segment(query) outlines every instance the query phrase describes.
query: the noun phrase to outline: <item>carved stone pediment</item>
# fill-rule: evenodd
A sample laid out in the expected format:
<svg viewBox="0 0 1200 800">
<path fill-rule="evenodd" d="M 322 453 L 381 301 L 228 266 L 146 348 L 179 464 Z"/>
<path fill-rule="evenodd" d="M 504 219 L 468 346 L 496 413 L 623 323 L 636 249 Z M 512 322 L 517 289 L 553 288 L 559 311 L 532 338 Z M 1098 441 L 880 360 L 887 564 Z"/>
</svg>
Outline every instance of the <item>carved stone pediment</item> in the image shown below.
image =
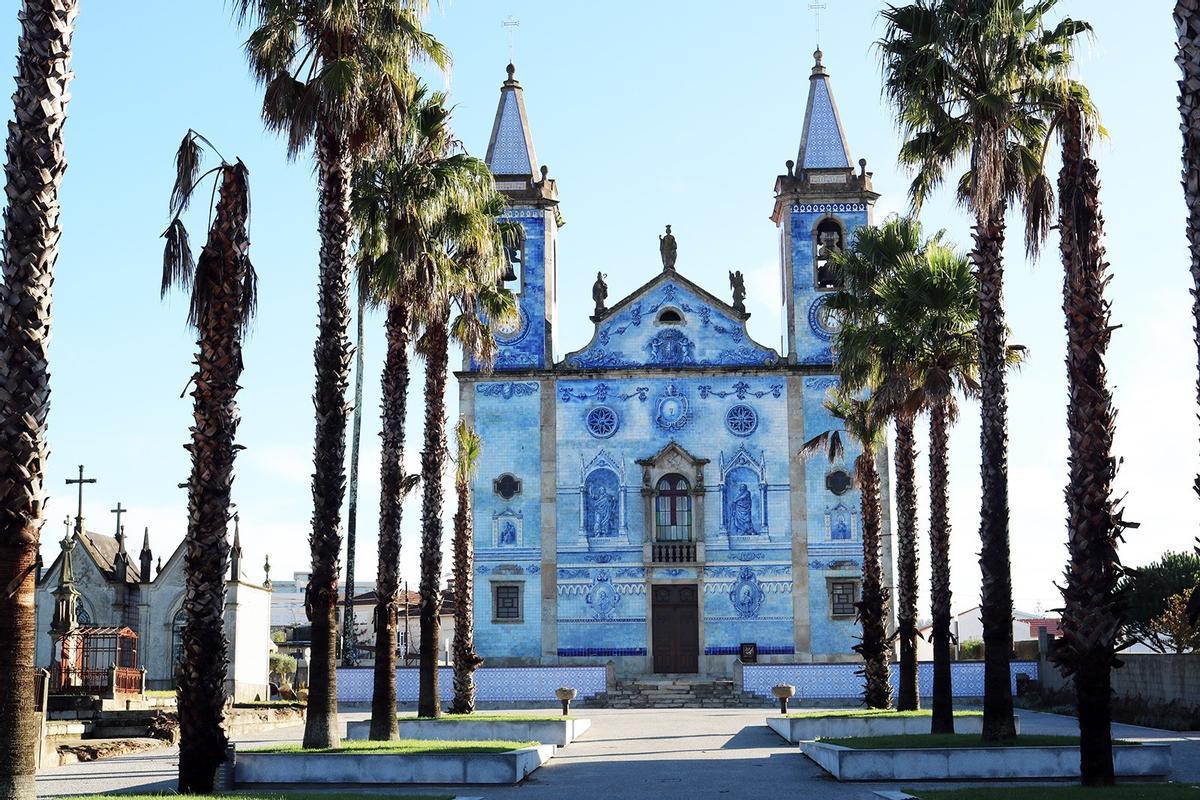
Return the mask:
<svg viewBox="0 0 1200 800">
<path fill-rule="evenodd" d="M 636 460 L 643 469 L 643 480 L 642 493 L 648 495 L 653 491 L 653 487 L 659 478 L 666 474 L 677 473 L 684 475 L 691 485 L 693 493 L 702 493 L 704 489 L 704 467 L 711 459 L 700 458 L 692 454 L 676 442 L 672 440 L 654 455 L 649 458 Z"/>
</svg>

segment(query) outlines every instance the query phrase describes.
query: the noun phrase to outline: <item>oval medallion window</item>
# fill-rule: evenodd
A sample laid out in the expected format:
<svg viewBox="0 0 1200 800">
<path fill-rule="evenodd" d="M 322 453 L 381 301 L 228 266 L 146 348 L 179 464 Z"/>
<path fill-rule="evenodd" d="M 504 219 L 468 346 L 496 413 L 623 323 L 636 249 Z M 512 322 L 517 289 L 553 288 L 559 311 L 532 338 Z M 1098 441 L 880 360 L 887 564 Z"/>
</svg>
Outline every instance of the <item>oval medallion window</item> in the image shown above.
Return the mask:
<svg viewBox="0 0 1200 800">
<path fill-rule="evenodd" d="M 852 488 L 853 484 L 852 478 L 848 472 L 844 470 L 836 470 L 828 474 L 826 481 L 826 486 L 828 490 L 834 494 L 839 496 L 843 495 Z"/>
<path fill-rule="evenodd" d="M 746 437 L 754 432 L 758 424 L 758 417 L 756 411 L 750 406 L 746 404 L 737 404 L 729 408 L 725 416 L 725 423 L 729 431 L 737 436 Z"/>
<path fill-rule="evenodd" d="M 586 425 L 589 432 L 594 438 L 609 438 L 615 433 L 618 427 L 618 418 L 616 412 L 608 406 L 596 406 L 587 413 L 586 420 Z"/>
</svg>

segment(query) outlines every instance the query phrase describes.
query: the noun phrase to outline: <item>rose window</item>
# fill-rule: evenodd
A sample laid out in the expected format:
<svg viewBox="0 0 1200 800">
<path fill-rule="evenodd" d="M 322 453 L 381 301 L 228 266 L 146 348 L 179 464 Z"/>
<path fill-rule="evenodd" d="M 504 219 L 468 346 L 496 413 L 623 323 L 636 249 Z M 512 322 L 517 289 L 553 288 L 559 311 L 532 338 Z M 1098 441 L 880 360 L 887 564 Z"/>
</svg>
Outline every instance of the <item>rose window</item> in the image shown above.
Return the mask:
<svg viewBox="0 0 1200 800">
<path fill-rule="evenodd" d="M 589 411 L 586 417 L 586 425 L 589 432 L 594 438 L 609 438 L 615 433 L 618 427 L 618 418 L 616 412 L 608 406 L 597 406 Z"/>
<path fill-rule="evenodd" d="M 753 433 L 757 426 L 758 422 L 757 414 L 753 408 L 745 404 L 738 404 L 731 407 L 727 412 L 725 418 L 725 423 L 730 432 L 737 436 L 745 437 Z"/>
</svg>

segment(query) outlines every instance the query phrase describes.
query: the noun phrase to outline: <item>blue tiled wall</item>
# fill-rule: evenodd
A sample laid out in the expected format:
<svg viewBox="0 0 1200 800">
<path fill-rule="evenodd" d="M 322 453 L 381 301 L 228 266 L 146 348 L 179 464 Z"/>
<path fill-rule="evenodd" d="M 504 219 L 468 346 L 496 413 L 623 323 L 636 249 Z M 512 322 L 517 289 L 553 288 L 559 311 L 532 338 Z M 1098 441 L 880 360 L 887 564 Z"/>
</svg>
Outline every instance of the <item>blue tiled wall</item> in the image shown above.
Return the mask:
<svg viewBox="0 0 1200 800">
<path fill-rule="evenodd" d="M 501 217 L 519 222 L 524 230 L 525 238 L 520 292 L 518 298 L 521 326 L 510 336 L 496 336 L 500 346 L 495 366 L 496 371 L 528 369 L 546 367 L 545 336 L 546 314 L 546 274 L 547 214 L 544 210 L 520 206 L 512 206 Z"/>
<path fill-rule="evenodd" d="M 790 248 L 795 319 L 795 340 L 789 343 L 791 353 L 796 355 L 795 362 L 803 364 L 832 364 L 829 334 L 816 324 L 817 307 L 830 293 L 815 289 L 814 230 L 821 220 L 832 214 L 845 229 L 845 244 L 849 244 L 854 229 L 868 222 L 866 203 L 798 203 L 791 207 L 790 215 L 791 237 Z"/>
</svg>

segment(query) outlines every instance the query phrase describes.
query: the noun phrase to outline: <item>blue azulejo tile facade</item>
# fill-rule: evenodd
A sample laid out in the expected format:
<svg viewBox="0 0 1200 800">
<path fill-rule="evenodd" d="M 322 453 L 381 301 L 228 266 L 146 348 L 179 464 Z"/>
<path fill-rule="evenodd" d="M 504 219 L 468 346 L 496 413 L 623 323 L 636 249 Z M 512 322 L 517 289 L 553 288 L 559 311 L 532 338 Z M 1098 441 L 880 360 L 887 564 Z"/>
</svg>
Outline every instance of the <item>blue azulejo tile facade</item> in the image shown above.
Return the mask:
<svg viewBox="0 0 1200 800">
<path fill-rule="evenodd" d="M 731 298 L 722 299 L 685 277 L 668 229 L 646 284 L 611 305 L 601 276 L 593 291 L 595 328 L 590 340 L 559 356 L 555 348 L 557 237 L 563 222 L 556 184 L 537 164 L 521 91 L 511 68 L 503 87 L 487 160 L 510 204 L 504 215 L 521 223 L 525 241 L 511 253 L 509 284 L 519 298 L 520 320 L 499 330 L 496 370 L 482 373 L 471 363 L 460 375 L 461 409 L 485 443 L 472 498 L 476 531 L 476 647 L 490 665 L 582 665 L 613 661 L 620 673 L 732 673 L 734 662 L 852 661 L 862 560 L 859 497 L 849 466 L 857 454 L 852 445 L 840 463 L 798 456 L 803 442 L 835 425 L 823 403 L 836 381 L 830 343 L 838 321 L 823 308 L 839 280 L 826 263 L 831 250 L 845 246 L 856 228 L 869 222 L 876 195 L 864 166 L 853 167 L 825 69 L 818 58 L 810 77 L 809 102 L 798 158 L 776 179 L 774 216 L 779 232 L 788 352 L 781 354 L 749 337 L 740 275 L 730 275 Z M 890 547 L 883 554 L 890 582 Z"/>
</svg>

